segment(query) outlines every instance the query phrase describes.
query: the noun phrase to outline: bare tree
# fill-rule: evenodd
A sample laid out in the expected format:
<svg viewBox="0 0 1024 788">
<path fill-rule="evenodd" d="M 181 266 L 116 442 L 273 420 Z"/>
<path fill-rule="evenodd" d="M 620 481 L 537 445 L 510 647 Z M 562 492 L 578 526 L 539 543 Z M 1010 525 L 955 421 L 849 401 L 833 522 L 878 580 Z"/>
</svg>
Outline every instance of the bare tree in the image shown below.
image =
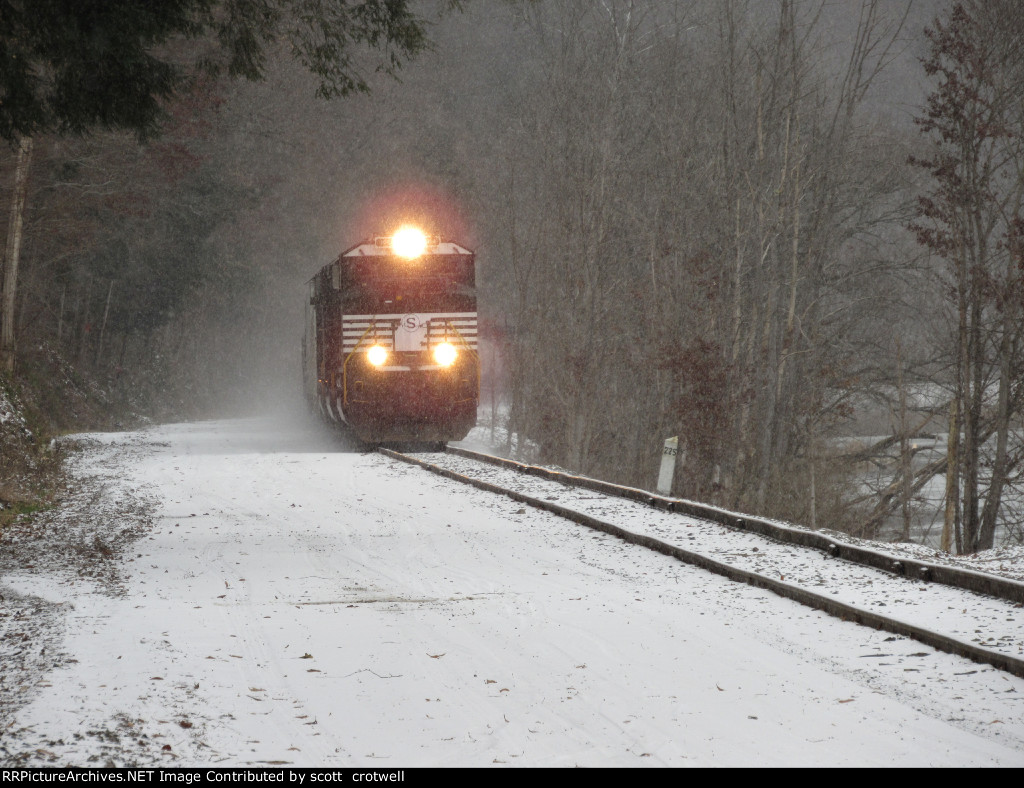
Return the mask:
<svg viewBox="0 0 1024 788">
<path fill-rule="evenodd" d="M 875 314 L 864 306 L 883 293 L 879 273 L 889 262 L 869 241 L 891 217 L 896 186 L 859 113 L 870 86 L 888 61 L 903 18 L 884 16 L 879 3 L 865 2 L 843 67 L 828 62 L 823 4 L 733 2 L 684 6 L 621 0 L 599 4 L 563 1 L 530 10 L 544 75 L 523 106 L 521 125 L 506 136 L 511 209 L 506 216 L 517 358 L 511 395 L 514 426 L 531 437 L 549 460 L 643 484 L 656 469 L 659 436 L 679 434 L 683 447 L 677 492 L 789 516 L 808 516 L 792 504 L 804 499 L 815 444 L 849 411 L 861 325 Z"/>
<path fill-rule="evenodd" d="M 931 190 L 919 198 L 919 219 L 914 226 L 921 244 L 947 263 L 942 274 L 953 306 L 952 403 L 949 421 L 948 506 L 947 526 L 952 529 L 958 552 L 974 552 L 991 547 L 1004 490 L 1010 476 L 1022 459 L 1020 445 L 1011 443 L 1011 428 L 1024 403 L 1022 380 L 1022 246 L 1024 183 L 1024 54 L 1020 46 L 1024 30 L 1016 4 L 1000 2 L 964 2 L 955 4 L 945 19 L 937 19 L 926 33 L 931 46 L 924 68 L 937 84 L 928 98 L 925 115 L 916 120 L 930 147 L 929 154 L 911 160 L 931 174 Z"/>
</svg>

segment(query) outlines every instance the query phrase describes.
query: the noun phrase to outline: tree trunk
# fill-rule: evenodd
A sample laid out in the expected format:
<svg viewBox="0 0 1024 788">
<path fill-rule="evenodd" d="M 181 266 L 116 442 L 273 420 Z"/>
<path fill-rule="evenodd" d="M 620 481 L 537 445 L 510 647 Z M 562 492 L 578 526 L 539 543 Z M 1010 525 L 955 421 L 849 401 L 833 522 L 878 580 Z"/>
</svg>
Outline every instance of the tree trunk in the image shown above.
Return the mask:
<svg viewBox="0 0 1024 788">
<path fill-rule="evenodd" d="M 900 469 L 901 479 L 900 504 L 902 525 L 901 536 L 904 542 L 910 541 L 911 526 L 912 470 L 912 460 L 909 430 L 907 418 L 907 400 L 906 389 L 903 373 L 903 361 L 901 344 L 898 339 L 896 343 L 897 357 L 897 373 L 900 449 Z"/>
<path fill-rule="evenodd" d="M 0 309 L 0 369 L 9 375 L 13 373 L 15 364 L 15 302 L 17 291 L 17 278 L 23 230 L 23 222 L 33 141 L 32 137 L 23 137 L 18 146 L 18 154 L 3 269 L 2 309 Z"/>
<path fill-rule="evenodd" d="M 959 497 L 958 465 L 959 425 L 957 420 L 958 400 L 955 396 L 950 402 L 948 424 L 946 482 L 945 492 L 946 500 L 944 520 L 940 547 L 943 552 L 951 552 L 953 545 L 954 530 L 958 533 L 957 524 L 957 512 Z M 959 538 L 957 538 L 957 552 L 960 552 Z"/>
<path fill-rule="evenodd" d="M 109 286 L 104 313 L 101 325 L 95 361 L 95 365 L 98 369 L 101 359 L 105 332 L 110 309 L 111 300 L 114 284 L 114 280 L 112 279 Z"/>
<path fill-rule="evenodd" d="M 978 539 L 978 551 L 993 548 L 996 522 L 1009 469 L 1009 435 L 1012 416 L 1010 404 L 1010 390 L 1013 374 L 1013 358 L 1016 349 L 1014 339 L 1019 318 L 1019 308 L 1015 299 L 1011 297 L 1006 300 L 1003 315 L 1002 335 L 999 347 L 999 377 L 996 414 L 996 446 L 988 495 L 983 508 Z M 1020 293 L 1014 269 L 1016 261 L 1011 258 L 1007 266 L 1007 292 Z"/>
</svg>

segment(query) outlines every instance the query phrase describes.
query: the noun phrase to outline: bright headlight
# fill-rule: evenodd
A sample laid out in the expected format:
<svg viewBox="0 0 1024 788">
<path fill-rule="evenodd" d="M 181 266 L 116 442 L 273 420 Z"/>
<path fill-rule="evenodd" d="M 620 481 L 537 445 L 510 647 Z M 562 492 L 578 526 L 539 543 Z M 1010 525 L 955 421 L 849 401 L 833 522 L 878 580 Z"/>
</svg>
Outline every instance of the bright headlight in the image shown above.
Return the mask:
<svg viewBox="0 0 1024 788">
<path fill-rule="evenodd" d="M 453 364 L 457 357 L 457 352 L 454 346 L 446 341 L 434 347 L 433 353 L 434 359 L 439 365 L 446 367 Z"/>
<path fill-rule="evenodd" d="M 367 352 L 368 361 L 374 366 L 378 367 L 384 364 L 388 357 L 388 353 L 387 349 L 380 345 L 373 345 Z"/>
<path fill-rule="evenodd" d="M 392 236 L 392 249 L 397 255 L 411 259 L 421 256 L 426 249 L 427 239 L 424 233 L 415 227 L 403 226 Z"/>
</svg>

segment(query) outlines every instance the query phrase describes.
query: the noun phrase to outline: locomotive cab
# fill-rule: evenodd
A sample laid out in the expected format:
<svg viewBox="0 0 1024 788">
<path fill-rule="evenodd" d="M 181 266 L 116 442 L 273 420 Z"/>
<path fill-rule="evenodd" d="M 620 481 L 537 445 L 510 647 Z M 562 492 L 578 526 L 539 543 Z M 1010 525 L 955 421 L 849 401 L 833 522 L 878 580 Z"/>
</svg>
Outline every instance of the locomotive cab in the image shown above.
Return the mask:
<svg viewBox="0 0 1024 788">
<path fill-rule="evenodd" d="M 402 231 L 390 237 L 375 238 L 351 247 L 317 273 L 309 283 L 310 291 L 304 346 L 304 375 L 307 398 L 326 418 L 347 425 L 364 443 L 419 441 L 440 442 L 463 439 L 476 422 L 480 369 L 478 350 L 474 252 L 453 242 L 413 234 L 411 241 Z"/>
</svg>

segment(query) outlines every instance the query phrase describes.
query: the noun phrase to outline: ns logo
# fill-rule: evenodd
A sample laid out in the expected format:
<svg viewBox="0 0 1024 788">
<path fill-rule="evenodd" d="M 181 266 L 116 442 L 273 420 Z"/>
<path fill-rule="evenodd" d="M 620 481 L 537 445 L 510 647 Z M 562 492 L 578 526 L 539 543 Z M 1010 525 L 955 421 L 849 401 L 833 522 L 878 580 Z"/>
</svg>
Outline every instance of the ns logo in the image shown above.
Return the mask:
<svg viewBox="0 0 1024 788">
<path fill-rule="evenodd" d="M 415 314 L 407 314 L 400 319 L 400 327 L 407 332 L 414 332 L 423 328 L 426 322 L 421 315 Z"/>
</svg>

